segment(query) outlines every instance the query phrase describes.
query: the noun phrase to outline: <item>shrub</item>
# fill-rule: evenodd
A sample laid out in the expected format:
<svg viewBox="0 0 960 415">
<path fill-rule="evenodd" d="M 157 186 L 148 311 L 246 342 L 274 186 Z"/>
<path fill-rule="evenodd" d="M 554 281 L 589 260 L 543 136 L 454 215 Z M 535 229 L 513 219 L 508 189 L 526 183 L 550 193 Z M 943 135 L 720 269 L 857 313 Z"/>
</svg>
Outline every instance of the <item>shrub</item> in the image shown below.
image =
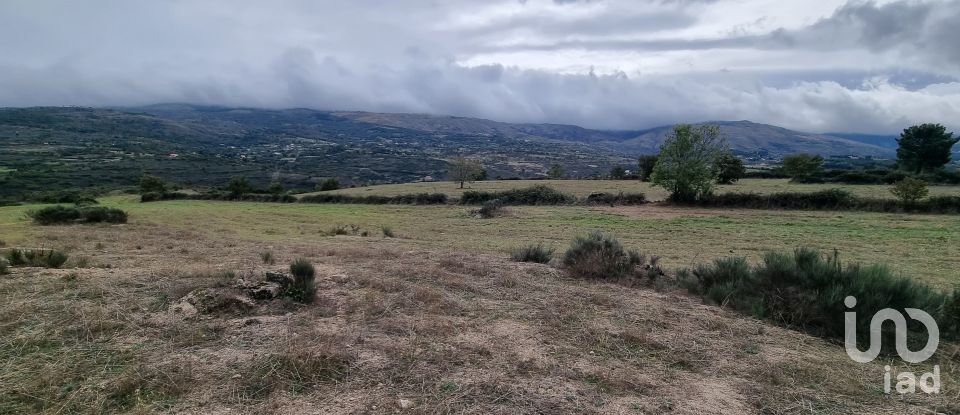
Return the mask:
<svg viewBox="0 0 960 415">
<path fill-rule="evenodd" d="M 33 249 L 19 249 L 15 248 L 8 251 L 6 255 L 6 263 L 10 266 L 23 266 L 36 267 L 59 268 L 65 264 L 68 259 L 68 255 L 61 251 L 55 250 Z"/>
<path fill-rule="evenodd" d="M 848 295 L 857 298 L 856 309 L 861 340 L 866 338 L 872 316 L 881 309 L 890 307 L 901 311 L 905 308 L 918 308 L 938 315 L 945 300 L 945 296 L 914 280 L 902 277 L 894 277 L 886 267 L 880 266 L 841 265 L 837 254 L 826 257 L 814 250 L 800 248 L 791 253 L 771 252 L 766 254 L 761 264 L 752 267 L 744 258 L 719 258 L 712 263 L 696 267 L 693 271 L 685 270 L 678 272 L 678 280 L 687 290 L 713 303 L 723 305 L 759 318 L 767 318 L 787 327 L 805 330 L 817 335 L 833 338 L 844 338 L 844 312 L 848 311 L 843 302 Z"/>
<path fill-rule="evenodd" d="M 316 293 L 315 276 L 315 269 L 311 263 L 303 258 L 298 258 L 290 264 L 290 271 L 294 278 L 293 283 L 289 286 L 287 294 L 296 301 L 307 303 L 313 302 Z"/>
<path fill-rule="evenodd" d="M 553 256 L 554 252 L 554 248 L 544 247 L 542 243 L 538 243 L 516 248 L 511 251 L 511 259 L 518 262 L 524 262 L 549 263 Z"/>
<path fill-rule="evenodd" d="M 563 263 L 575 276 L 592 279 L 619 278 L 630 276 L 638 265 L 643 264 L 644 260 L 642 256 L 635 251 L 626 251 L 617 239 L 600 231 L 593 231 L 589 234 L 576 237 L 572 242 L 570 247 L 566 252 L 563 259 Z"/>
<path fill-rule="evenodd" d="M 7 274 L 8 272 L 8 262 L 4 259 L 0 259 L 0 275 Z"/>
<path fill-rule="evenodd" d="M 604 204 L 612 206 L 617 205 L 640 205 L 648 202 L 644 193 L 625 193 L 621 191 L 616 195 L 608 193 L 599 192 L 590 194 L 585 201 L 588 204 Z"/>
<path fill-rule="evenodd" d="M 941 328 L 952 338 L 960 338 L 960 288 L 955 288 L 947 301 L 945 302 L 942 314 L 944 327 Z"/>
<path fill-rule="evenodd" d="M 714 125 L 693 126 L 688 124 L 677 124 L 667 136 L 660 148 L 659 158 L 650 177 L 653 184 L 669 191 L 671 200 L 683 202 L 692 202 L 708 196 L 712 193 L 713 185 L 719 173 L 716 168 L 717 162 L 725 150 L 719 127 Z"/>
<path fill-rule="evenodd" d="M 911 205 L 924 198 L 928 195 L 929 191 L 927 187 L 927 182 L 916 178 L 908 177 L 896 183 L 889 191 L 902 202 L 906 204 Z"/>
<path fill-rule="evenodd" d="M 273 254 L 269 251 L 266 251 L 259 254 L 261 259 L 264 264 L 273 264 L 275 263 L 275 259 Z"/>
<path fill-rule="evenodd" d="M 70 207 L 59 205 L 42 208 L 27 213 L 32 218 L 34 222 L 41 225 L 106 222 L 111 223 L 126 223 L 127 219 L 127 213 L 119 209 L 103 207 Z"/>
<path fill-rule="evenodd" d="M 162 179 L 153 175 L 145 174 L 141 176 L 139 183 L 140 194 L 155 193 L 167 193 L 167 185 Z"/>
<path fill-rule="evenodd" d="M 383 236 L 389 238 L 394 238 L 395 234 L 391 226 L 384 226 L 381 228 Z"/>
<path fill-rule="evenodd" d="M 717 184 L 732 184 L 743 178 L 746 173 L 746 169 L 741 159 L 729 152 L 723 153 L 717 161 L 716 170 L 717 168 Z"/>
<path fill-rule="evenodd" d="M 494 192 L 470 191 L 464 192 L 460 200 L 461 204 L 481 204 L 492 200 L 499 199 L 503 205 L 555 205 L 571 203 L 575 201 L 574 197 L 563 193 L 544 185 L 536 185 L 531 187 L 523 189 L 512 189 L 504 191 Z"/>
<path fill-rule="evenodd" d="M 395 196 L 391 197 L 387 196 L 359 196 L 339 194 L 318 194 L 305 196 L 300 198 L 298 202 L 305 203 L 329 203 L 352 204 L 403 204 L 418 205 L 441 204 L 447 203 L 448 199 L 447 195 L 442 193 L 421 193 L 419 194 L 408 194 Z"/>
<path fill-rule="evenodd" d="M 478 209 L 473 211 L 473 214 L 481 218 L 493 218 L 498 216 L 502 213 L 503 209 L 503 203 L 499 199 L 495 199 L 483 203 L 483 205 Z"/>
<path fill-rule="evenodd" d="M 819 155 L 801 153 L 784 157 L 782 164 L 782 169 L 784 173 L 790 177 L 796 182 L 804 182 L 820 173 L 825 159 Z"/>
</svg>

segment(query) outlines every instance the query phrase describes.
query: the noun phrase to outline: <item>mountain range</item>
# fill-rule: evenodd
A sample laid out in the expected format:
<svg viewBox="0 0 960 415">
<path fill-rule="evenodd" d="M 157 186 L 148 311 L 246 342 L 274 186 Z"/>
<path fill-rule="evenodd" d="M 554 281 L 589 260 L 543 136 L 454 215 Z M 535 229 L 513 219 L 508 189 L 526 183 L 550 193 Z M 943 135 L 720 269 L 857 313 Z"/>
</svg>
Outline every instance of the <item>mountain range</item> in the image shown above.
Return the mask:
<svg viewBox="0 0 960 415">
<path fill-rule="evenodd" d="M 638 154 L 655 153 L 671 127 L 624 131 L 599 130 L 559 124 L 513 124 L 481 119 L 452 116 L 287 109 L 281 110 L 201 106 L 181 104 L 162 104 L 135 108 L 42 107 L 0 109 L 0 197 L 65 188 L 88 187 L 114 188 L 133 185 L 142 173 L 154 173 L 172 182 L 209 186 L 223 185 L 230 176 L 243 174 L 262 186 L 276 180 L 288 187 L 309 188 L 323 177 L 338 177 L 346 184 L 370 184 L 443 178 L 449 157 L 463 155 L 481 159 L 490 178 L 539 177 L 551 164 L 560 163 L 571 177 L 588 177 L 606 173 L 613 165 L 633 166 Z M 775 159 L 789 153 L 808 152 L 826 155 L 893 156 L 893 147 L 874 136 L 809 134 L 747 121 L 715 122 L 734 152 L 752 158 Z"/>
</svg>

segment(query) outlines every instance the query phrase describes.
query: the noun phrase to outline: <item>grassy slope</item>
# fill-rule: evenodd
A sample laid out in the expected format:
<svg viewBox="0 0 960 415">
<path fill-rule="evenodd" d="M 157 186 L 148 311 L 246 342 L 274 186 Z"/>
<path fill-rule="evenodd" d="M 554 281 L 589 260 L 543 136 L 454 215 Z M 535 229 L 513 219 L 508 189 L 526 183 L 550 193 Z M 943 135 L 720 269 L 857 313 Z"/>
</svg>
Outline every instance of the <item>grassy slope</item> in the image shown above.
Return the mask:
<svg viewBox="0 0 960 415">
<path fill-rule="evenodd" d="M 755 261 L 767 250 L 810 246 L 826 251 L 838 248 L 846 262 L 888 263 L 895 271 L 943 286 L 960 285 L 960 224 L 954 216 L 940 215 L 733 210 L 711 210 L 648 206 L 624 208 L 552 207 L 513 207 L 504 218 L 478 219 L 469 216 L 467 206 L 406 206 L 279 204 L 185 201 L 139 204 L 134 196 L 107 198 L 102 202 L 128 210 L 132 221 L 143 221 L 173 228 L 199 231 L 211 236 L 237 237 L 255 240 L 313 242 L 325 240 L 325 233 L 335 225 L 357 224 L 377 235 L 381 226 L 390 226 L 401 235 L 411 238 L 408 243 L 426 247 L 444 247 L 477 252 L 502 251 L 521 244 L 542 241 L 562 249 L 577 234 L 593 229 L 609 230 L 629 245 L 649 254 L 662 256 L 665 264 L 671 267 L 685 266 L 723 256 L 745 256 Z M 0 238 L 12 244 L 26 237 L 29 230 L 24 214 L 29 207 L 0 207 Z"/>
<path fill-rule="evenodd" d="M 941 217 L 912 217 L 897 232 L 868 224 L 892 219 L 873 215 L 829 219 L 801 214 L 755 217 L 674 217 L 677 212 L 649 211 L 663 219 L 636 219 L 581 207 L 516 209 L 511 216 L 492 220 L 468 219 L 462 207 L 295 205 L 182 201 L 140 204 L 128 196 L 103 201 L 131 211 L 129 225 L 35 227 L 22 220 L 25 207 L 0 208 L 0 235 L 16 235 L 7 242 L 65 248 L 76 258 L 87 257 L 94 268 L 54 270 L 16 268 L 0 282 L 6 300 L 0 304 L 0 413 L 86 413 L 131 412 L 246 413 L 395 413 L 398 397 L 414 402 L 413 413 L 670 413 L 689 414 L 790 413 L 909 413 L 925 408 L 950 411 L 951 395 L 887 397 L 879 393 L 884 363 L 906 370 L 902 362 L 881 360 L 864 366 L 848 360 L 841 346 L 746 318 L 677 293 L 659 293 L 650 288 L 572 280 L 551 266 L 510 263 L 502 253 L 460 252 L 464 249 L 489 250 L 537 237 L 565 242 L 568 236 L 590 226 L 611 229 L 632 243 L 684 252 L 676 262 L 726 249 L 734 231 L 771 240 L 792 221 L 799 235 L 820 228 L 822 238 L 850 238 L 845 232 L 829 229 L 851 221 L 850 229 L 877 240 L 859 243 L 889 253 L 903 248 L 890 240 L 910 233 L 907 227 L 936 228 Z M 273 304 L 242 313 L 226 312 L 196 318 L 176 311 L 177 300 L 191 289 L 221 285 L 217 270 L 235 270 L 240 277 L 255 278 L 302 255 L 318 265 L 319 299 L 305 309 Z M 335 223 L 358 223 L 368 228 L 390 223 L 403 238 L 328 236 L 325 231 Z M 350 361 L 349 370 L 335 381 L 315 380 L 329 356 L 341 356 Z M 956 364 L 948 358 L 951 345 L 942 345 L 941 367 L 947 393 L 957 391 Z M 257 253 L 273 251 L 279 262 L 263 265 Z M 910 370 L 930 370 L 927 363 Z"/>
<path fill-rule="evenodd" d="M 652 200 L 663 200 L 669 193 L 650 184 L 636 181 L 583 180 L 548 180 L 526 181 L 489 181 L 469 183 L 466 190 L 492 191 L 527 187 L 537 184 L 548 185 L 564 192 L 582 197 L 594 192 L 643 192 Z M 733 185 L 718 186 L 718 192 L 738 192 L 742 193 L 807 192 L 836 188 L 848 190 L 859 196 L 883 198 L 893 198 L 889 192 L 890 186 L 880 185 L 799 184 L 791 183 L 786 179 L 745 179 Z M 359 195 L 394 195 L 426 192 L 431 193 L 436 192 L 445 193 L 452 196 L 459 196 L 463 192 L 455 182 L 423 182 L 342 189 L 334 192 Z M 930 196 L 947 195 L 960 195 L 960 186 L 931 186 Z"/>
</svg>

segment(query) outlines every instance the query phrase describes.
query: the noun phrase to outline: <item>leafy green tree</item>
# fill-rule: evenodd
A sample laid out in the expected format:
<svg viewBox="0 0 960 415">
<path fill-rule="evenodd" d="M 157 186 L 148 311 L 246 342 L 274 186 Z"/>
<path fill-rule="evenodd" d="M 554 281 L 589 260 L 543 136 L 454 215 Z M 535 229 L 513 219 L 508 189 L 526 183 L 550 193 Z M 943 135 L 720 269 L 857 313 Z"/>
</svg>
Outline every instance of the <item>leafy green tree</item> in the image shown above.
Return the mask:
<svg viewBox="0 0 960 415">
<path fill-rule="evenodd" d="M 226 189 L 232 197 L 238 197 L 244 194 L 248 193 L 252 193 L 254 189 L 252 185 L 248 179 L 244 176 L 234 176 L 229 179 L 227 184 Z"/>
<path fill-rule="evenodd" d="M 726 152 L 720 156 L 720 158 L 717 163 L 718 176 L 717 181 L 718 184 L 732 184 L 744 177 L 746 173 L 746 169 L 741 159 L 735 156 L 731 152 Z"/>
<path fill-rule="evenodd" d="M 285 192 L 285 189 L 281 183 L 277 181 L 272 181 L 268 189 L 269 193 L 277 195 L 281 194 Z"/>
<path fill-rule="evenodd" d="M 448 178 L 452 181 L 460 183 L 460 188 L 462 189 L 466 182 L 474 181 L 483 169 L 481 164 L 477 161 L 463 157 L 456 157 L 449 162 L 450 166 L 448 172 Z"/>
<path fill-rule="evenodd" d="M 622 180 L 626 175 L 626 169 L 622 166 L 618 165 L 613 167 L 610 171 L 609 175 L 611 179 L 616 180 Z"/>
<path fill-rule="evenodd" d="M 140 192 L 141 194 L 150 193 L 165 193 L 167 190 L 167 186 L 165 182 L 160 178 L 153 175 L 145 174 L 141 176 L 139 183 Z"/>
<path fill-rule="evenodd" d="M 336 190 L 340 188 L 340 184 L 338 178 L 333 177 L 320 181 L 315 188 L 319 191 L 327 191 Z"/>
<path fill-rule="evenodd" d="M 650 177 L 657 163 L 659 155 L 641 155 L 638 160 L 638 173 L 640 180 L 645 182 L 650 180 Z"/>
<path fill-rule="evenodd" d="M 547 178 L 552 179 L 562 179 L 565 175 L 565 171 L 562 165 L 557 163 L 552 164 L 546 173 Z"/>
<path fill-rule="evenodd" d="M 927 187 L 927 182 L 923 180 L 911 177 L 908 177 L 896 183 L 890 190 L 890 192 L 903 202 L 906 204 L 912 204 L 924 198 L 928 195 L 929 191 Z"/>
<path fill-rule="evenodd" d="M 725 145 L 720 136 L 719 127 L 712 125 L 694 126 L 687 124 L 677 124 L 660 147 L 659 159 L 650 178 L 653 183 L 670 191 L 671 200 L 682 202 L 692 202 L 710 195 L 717 178 L 716 164 L 720 157 L 726 150 Z"/>
<path fill-rule="evenodd" d="M 914 125 L 904 130 L 897 140 L 899 146 L 897 150 L 897 157 L 901 168 L 918 173 L 926 171 L 932 171 L 940 168 L 951 161 L 951 148 L 960 141 L 960 137 L 954 138 L 952 132 L 947 132 L 945 127 L 939 124 L 928 124 Z"/>
<path fill-rule="evenodd" d="M 486 169 L 481 167 L 474 177 L 475 182 L 476 181 L 483 181 L 488 180 L 488 173 Z"/>
<path fill-rule="evenodd" d="M 782 168 L 783 172 L 795 181 L 803 181 L 821 172 L 824 160 L 822 156 L 810 154 L 802 153 L 788 156 L 783 159 Z"/>
</svg>

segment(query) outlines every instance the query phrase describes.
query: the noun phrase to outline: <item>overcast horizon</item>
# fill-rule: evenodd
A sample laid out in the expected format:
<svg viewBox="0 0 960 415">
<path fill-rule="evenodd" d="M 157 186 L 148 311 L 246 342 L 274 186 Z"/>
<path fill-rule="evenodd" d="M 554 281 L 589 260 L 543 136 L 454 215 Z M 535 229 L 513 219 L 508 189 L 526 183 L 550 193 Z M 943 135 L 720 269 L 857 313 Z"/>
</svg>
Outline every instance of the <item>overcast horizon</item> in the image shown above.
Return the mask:
<svg viewBox="0 0 960 415">
<path fill-rule="evenodd" d="M 162 2 L 107 0 L 81 2 L 12 0 L 0 3 L 0 30 L 4 52 L 0 57 L 0 106 L 134 106 L 173 102 L 209 105 L 426 113 L 478 117 L 509 122 L 558 123 L 605 129 L 640 129 L 675 123 L 714 120 L 749 120 L 803 131 L 893 134 L 912 124 L 935 121 L 960 130 L 960 42 L 955 41 L 960 13 L 959 1 L 906 1 L 620 0 L 388 1 L 203 1 L 174 0 Z"/>
</svg>

